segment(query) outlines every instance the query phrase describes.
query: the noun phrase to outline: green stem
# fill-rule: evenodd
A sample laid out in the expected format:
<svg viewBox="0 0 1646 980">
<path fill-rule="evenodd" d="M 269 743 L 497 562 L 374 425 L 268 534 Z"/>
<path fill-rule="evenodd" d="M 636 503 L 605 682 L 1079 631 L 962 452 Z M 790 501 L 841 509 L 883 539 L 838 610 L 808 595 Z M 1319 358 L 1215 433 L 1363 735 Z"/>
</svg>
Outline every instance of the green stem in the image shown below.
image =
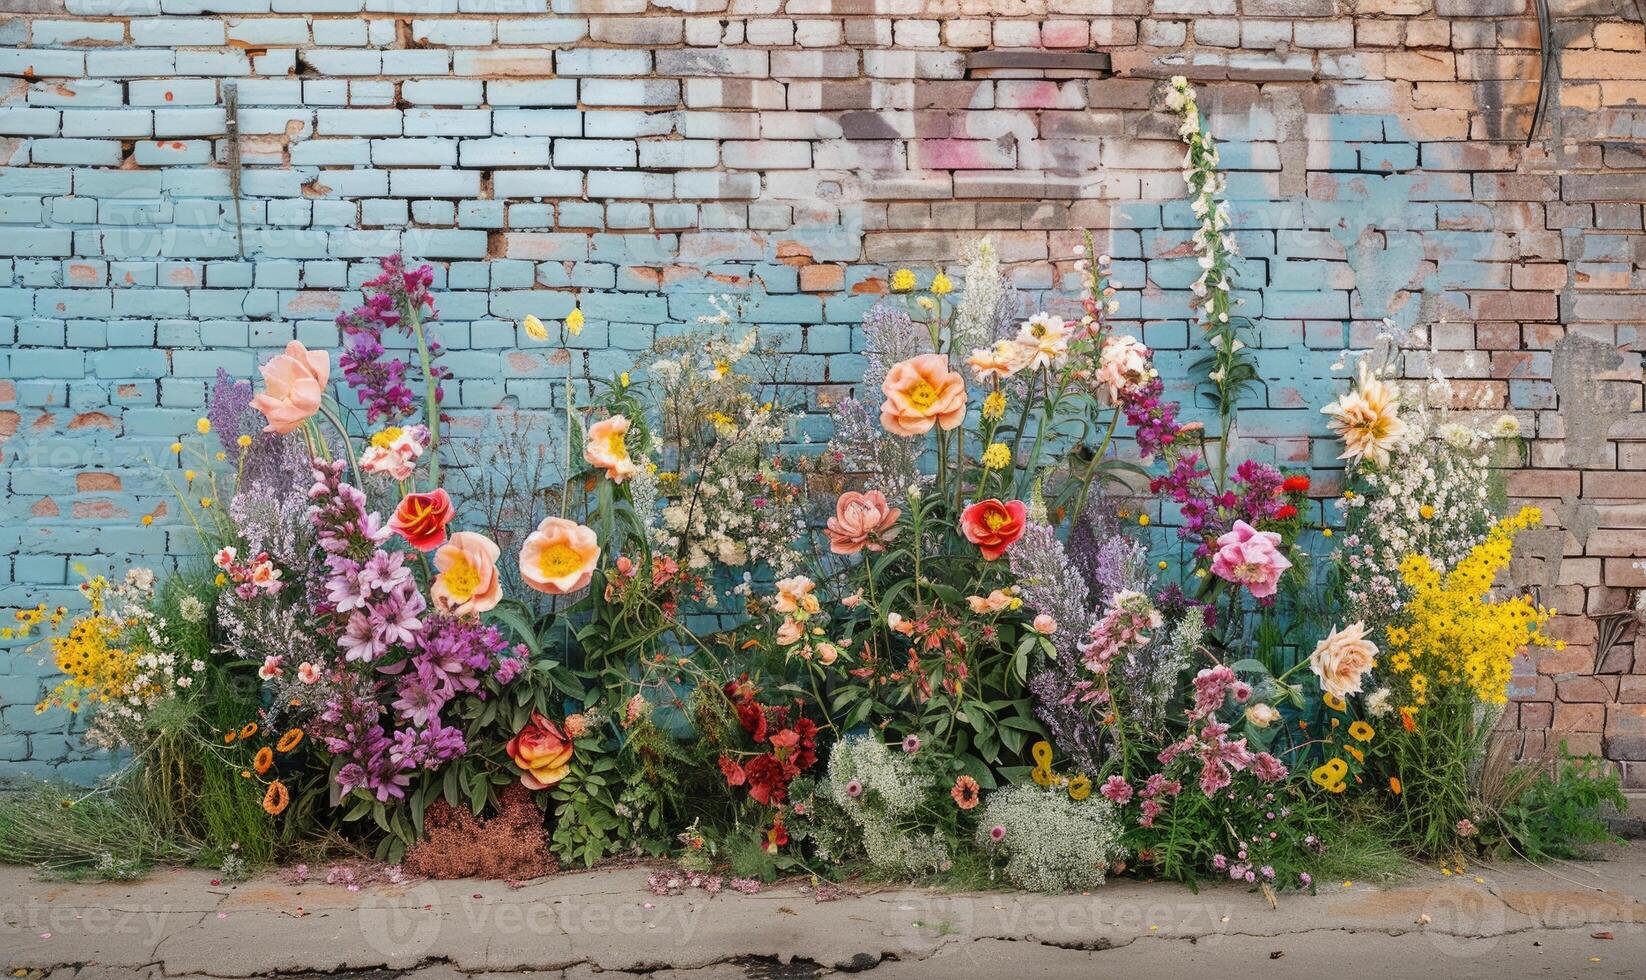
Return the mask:
<svg viewBox="0 0 1646 980">
<path fill-rule="evenodd" d="M 1121 409 L 1117 406 L 1113 409 L 1110 421 L 1103 438 L 1081 480 L 1080 489 L 1077 495 L 1075 508 L 1070 512 L 1071 518 L 1077 520 L 1084 511 L 1084 507 L 1089 495 L 1090 487 L 1105 456 L 1108 448 L 1117 429 L 1121 413 Z"/>
<path fill-rule="evenodd" d="M 339 416 L 330 410 L 323 401 L 318 411 L 338 432 L 343 442 L 344 454 L 349 466 L 354 483 L 357 488 L 364 490 L 364 484 L 361 473 L 358 467 L 358 462 L 350 449 L 350 437 Z M 324 439 L 317 430 L 315 435 L 316 441 L 324 447 Z"/>
<path fill-rule="evenodd" d="M 412 332 L 417 342 L 421 370 L 425 381 L 425 420 L 430 432 L 430 440 L 427 449 L 429 456 L 429 473 L 431 488 L 437 488 L 440 484 L 440 461 L 439 452 L 441 421 L 439 402 L 439 384 L 433 375 L 431 357 L 420 311 L 407 303 L 402 303 L 403 311 L 412 324 Z"/>
</svg>

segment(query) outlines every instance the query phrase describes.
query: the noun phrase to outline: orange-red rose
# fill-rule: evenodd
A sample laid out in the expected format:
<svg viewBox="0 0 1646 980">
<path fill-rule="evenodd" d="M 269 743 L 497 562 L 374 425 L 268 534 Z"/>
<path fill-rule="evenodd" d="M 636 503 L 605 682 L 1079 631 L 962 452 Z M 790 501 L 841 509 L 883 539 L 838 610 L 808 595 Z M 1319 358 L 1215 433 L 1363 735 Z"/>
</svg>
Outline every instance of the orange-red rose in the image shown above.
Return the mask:
<svg viewBox="0 0 1646 980">
<path fill-rule="evenodd" d="M 1022 501 L 1015 500 L 1003 502 L 992 498 L 972 504 L 962 512 L 961 529 L 967 540 L 979 547 L 984 558 L 991 561 L 1000 557 L 1008 547 L 1020 537 L 1025 527 L 1026 508 Z"/>
<path fill-rule="evenodd" d="M 415 548 L 426 551 L 440 547 L 447 539 L 447 527 L 454 517 L 452 502 L 443 488 L 427 493 L 413 493 L 406 495 L 395 511 L 389 522 L 389 527 L 404 538 Z"/>
<path fill-rule="evenodd" d="M 533 712 L 530 721 L 506 746 L 509 756 L 522 771 L 521 784 L 532 791 L 551 788 L 567 775 L 573 754 L 573 743 L 560 726 L 537 712 Z"/>
</svg>

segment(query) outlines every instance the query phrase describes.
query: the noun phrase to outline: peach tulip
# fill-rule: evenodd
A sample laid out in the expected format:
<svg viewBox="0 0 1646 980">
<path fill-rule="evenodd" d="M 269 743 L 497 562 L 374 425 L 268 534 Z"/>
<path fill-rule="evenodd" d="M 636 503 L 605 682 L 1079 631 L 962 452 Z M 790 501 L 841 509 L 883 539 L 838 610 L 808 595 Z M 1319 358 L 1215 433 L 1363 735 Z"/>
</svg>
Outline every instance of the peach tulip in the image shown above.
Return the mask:
<svg viewBox="0 0 1646 980">
<path fill-rule="evenodd" d="M 881 407 L 881 423 L 887 431 L 899 436 L 917 436 L 929 432 L 935 424 L 947 432 L 962 424 L 966 410 L 965 382 L 961 375 L 949 368 L 947 359 L 943 355 L 932 353 L 917 356 L 898 363 L 889 370 L 882 386 L 885 399 Z"/>
<path fill-rule="evenodd" d="M 290 341 L 284 351 L 259 368 L 265 382 L 265 390 L 254 397 L 250 404 L 267 418 L 266 432 L 285 434 L 293 431 L 318 412 L 329 375 L 329 355 L 324 351 L 308 351 L 300 341 Z"/>
<path fill-rule="evenodd" d="M 498 546 L 486 536 L 475 532 L 461 531 L 452 534 L 447 543 L 438 549 L 432 560 L 438 573 L 430 588 L 430 595 L 437 609 L 446 614 L 456 616 L 482 613 L 497 607 L 502 597 L 501 581 L 496 564 L 500 554 Z"/>
<path fill-rule="evenodd" d="M 551 517 L 544 519 L 524 543 L 518 560 L 523 581 L 531 588 L 550 595 L 560 595 L 577 591 L 588 585 L 601 553 L 595 531 L 565 518 Z"/>
</svg>

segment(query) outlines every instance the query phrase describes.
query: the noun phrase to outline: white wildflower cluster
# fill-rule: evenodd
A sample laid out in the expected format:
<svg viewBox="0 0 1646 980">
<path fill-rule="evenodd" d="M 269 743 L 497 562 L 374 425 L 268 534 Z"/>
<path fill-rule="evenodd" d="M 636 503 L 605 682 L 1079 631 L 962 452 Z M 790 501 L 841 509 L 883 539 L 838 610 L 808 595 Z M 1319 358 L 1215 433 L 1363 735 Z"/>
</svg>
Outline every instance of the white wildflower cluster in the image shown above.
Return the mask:
<svg viewBox="0 0 1646 980">
<path fill-rule="evenodd" d="M 871 735 L 856 735 L 839 742 L 830 755 L 828 771 L 829 795 L 861 833 L 861 848 L 868 862 L 879 872 L 906 876 L 927 874 L 947 868 L 951 860 L 945 843 L 935 835 L 918 829 L 921 809 L 926 805 L 928 788 L 911 757 L 894 751 Z"/>
<path fill-rule="evenodd" d="M 988 347 L 1015 323 L 1020 299 L 1002 273 L 998 253 L 990 238 L 985 238 L 963 246 L 962 258 L 966 263 L 963 288 L 952 326 L 952 349 L 962 351 Z"/>
<path fill-rule="evenodd" d="M 98 704 L 87 731 L 87 739 L 91 744 L 112 748 L 138 744 L 137 738 L 158 706 L 190 689 L 207 666 L 202 660 L 178 653 L 167 619 L 153 612 L 155 573 L 148 568 L 133 568 L 106 592 L 104 609 L 110 646 L 117 644 L 130 652 L 130 669 L 117 669 L 112 675 L 125 674 L 119 678 L 119 690 L 108 690 L 109 700 Z"/>
<path fill-rule="evenodd" d="M 1125 857 L 1118 814 L 1112 803 L 1096 795 L 1077 801 L 1064 792 L 1022 783 L 989 793 L 979 820 L 977 838 L 982 847 L 1005 859 L 1003 873 L 1014 887 L 1048 893 L 1062 893 L 1086 890 L 1103 884 L 1110 868 Z"/>
<path fill-rule="evenodd" d="M 641 491 L 664 502 L 657 523 L 651 531 L 654 542 L 664 552 L 678 555 L 685 566 L 701 573 L 716 564 L 736 569 L 765 562 L 781 575 L 793 571 L 801 560 L 795 544 L 806 531 L 798 503 L 798 488 L 773 466 L 780 446 L 792 430 L 791 413 L 754 397 L 756 383 L 737 368 L 756 351 L 758 337 L 752 330 L 733 337 L 711 330 L 681 338 L 648 365 L 647 372 L 658 388 L 662 415 L 660 459 L 664 467 Z"/>
<path fill-rule="evenodd" d="M 1422 555 L 1448 569 L 1484 538 L 1494 515 L 1492 464 L 1496 440 L 1491 432 L 1439 415 L 1416 410 L 1402 413 L 1408 429 L 1401 444 L 1393 451 L 1388 467 L 1357 466 L 1354 476 L 1360 490 L 1348 492 L 1338 502 L 1348 529 L 1337 554 L 1350 619 L 1359 619 L 1370 625 L 1382 622 L 1408 598 L 1398 570 L 1406 555 Z"/>
<path fill-rule="evenodd" d="M 789 432 L 788 415 L 760 406 L 742 406 L 716 420 L 714 451 L 702 460 L 702 468 L 687 480 L 676 480 L 679 486 L 662 509 L 660 523 L 654 530 L 654 542 L 663 550 L 682 555 L 686 566 L 699 572 L 717 563 L 734 569 L 765 562 L 781 575 L 794 571 L 801 560 L 794 543 L 806 532 L 793 487 L 767 465 L 765 457 Z"/>
</svg>

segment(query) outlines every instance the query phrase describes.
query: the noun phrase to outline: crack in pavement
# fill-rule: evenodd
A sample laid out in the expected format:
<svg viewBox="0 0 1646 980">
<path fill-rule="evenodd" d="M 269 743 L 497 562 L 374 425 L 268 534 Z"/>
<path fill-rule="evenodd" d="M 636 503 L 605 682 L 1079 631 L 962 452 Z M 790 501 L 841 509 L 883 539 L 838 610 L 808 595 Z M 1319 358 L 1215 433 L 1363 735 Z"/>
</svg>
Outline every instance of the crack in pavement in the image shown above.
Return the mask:
<svg viewBox="0 0 1646 980">
<path fill-rule="evenodd" d="M 1332 950 L 1406 947 L 1460 958 L 1502 948 L 1571 956 L 1605 932 L 1619 941 L 1581 950 L 1584 955 L 1646 951 L 1646 856 L 1620 852 L 1615 862 L 1595 866 L 1596 888 L 1524 865 L 1492 870 L 1492 881 L 1436 877 L 1431 869 L 1415 869 L 1413 880 L 1391 887 L 1322 888 L 1318 896 L 1286 896 L 1278 909 L 1244 889 L 1215 884 L 1194 895 L 1169 885 L 1123 880 L 1087 895 L 959 894 L 910 887 L 879 889 L 822 903 L 787 885 L 756 894 L 653 896 L 644 890 L 646 867 L 560 874 L 513 888 L 497 882 L 423 882 L 351 892 L 316 882 L 298 886 L 269 879 L 223 888 L 208 885 L 209 872 L 170 871 L 143 882 L 73 886 L 31 881 L 24 870 L 0 868 L 0 893 L 18 896 L 0 903 L 0 943 L 8 967 L 55 971 L 54 980 L 131 976 L 212 980 L 252 976 L 370 980 L 454 980 L 541 975 L 577 980 L 606 977 L 764 978 L 782 980 L 867 972 L 889 980 L 930 976 L 1055 975 L 1102 960 L 1132 980 L 1153 976 L 1166 962 L 1199 973 L 1195 958 L 1226 949 L 1251 957 L 1285 956 L 1289 967 Z"/>
</svg>

